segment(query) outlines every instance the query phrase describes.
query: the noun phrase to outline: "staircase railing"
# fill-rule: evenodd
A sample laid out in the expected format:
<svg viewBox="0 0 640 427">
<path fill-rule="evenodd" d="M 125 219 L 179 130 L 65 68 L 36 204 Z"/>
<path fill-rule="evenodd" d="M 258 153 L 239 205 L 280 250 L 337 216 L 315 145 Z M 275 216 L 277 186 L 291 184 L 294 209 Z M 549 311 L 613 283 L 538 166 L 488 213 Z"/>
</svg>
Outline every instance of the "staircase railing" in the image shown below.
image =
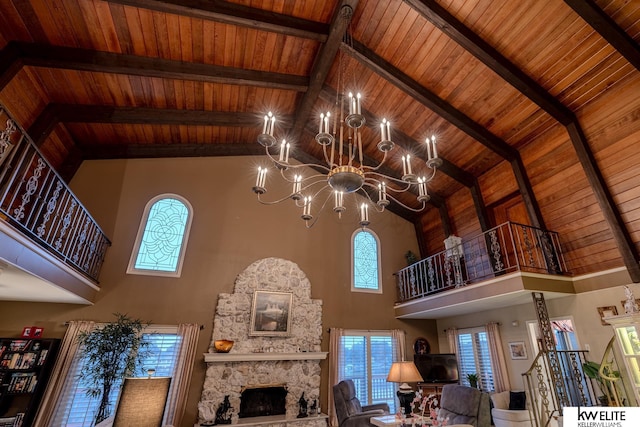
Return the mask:
<svg viewBox="0 0 640 427">
<path fill-rule="evenodd" d="M 545 427 L 550 425 L 557 425 L 558 418 L 562 416 L 562 408 L 568 406 L 596 406 L 596 401 L 593 386 L 584 374 L 583 365 L 586 360 L 586 351 L 580 350 L 571 350 L 567 351 L 555 351 L 557 359 L 560 363 L 564 394 L 561 398 L 556 392 L 557 388 L 552 379 L 552 374 L 549 361 L 549 355 L 541 350 L 535 357 L 531 366 L 528 371 L 522 374 L 528 398 L 530 402 L 529 410 L 533 413 L 534 427 Z"/>
<path fill-rule="evenodd" d="M 98 225 L 56 172 L 44 158 L 23 130 L 19 128 L 0 105 L 0 126 L 4 125 L 4 129 L 0 128 L 0 219 L 5 221 L 68 265 L 96 282 L 100 271 L 106 250 L 110 246 L 110 242 Z"/>
<path fill-rule="evenodd" d="M 522 224 L 507 222 L 491 229 L 473 238 L 464 240 L 458 245 L 419 261 L 397 272 L 396 276 L 399 302 L 402 302 L 423 297 L 515 271 L 525 271 L 550 274 L 566 274 L 567 270 L 557 233 Z"/>
</svg>

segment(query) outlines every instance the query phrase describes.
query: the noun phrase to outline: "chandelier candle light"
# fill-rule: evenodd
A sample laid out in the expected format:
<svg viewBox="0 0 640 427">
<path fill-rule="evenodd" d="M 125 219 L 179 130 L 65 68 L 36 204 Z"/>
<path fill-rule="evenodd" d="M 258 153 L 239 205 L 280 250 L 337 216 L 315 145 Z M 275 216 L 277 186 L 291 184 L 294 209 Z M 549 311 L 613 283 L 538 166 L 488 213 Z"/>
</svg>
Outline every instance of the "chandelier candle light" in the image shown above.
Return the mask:
<svg viewBox="0 0 640 427">
<path fill-rule="evenodd" d="M 302 217 L 307 228 L 312 227 L 325 207 L 333 200 L 333 210 L 340 217 L 346 210 L 345 195 L 358 193 L 366 199 L 359 205 L 359 224 L 363 227 L 369 225 L 369 209 L 373 208 L 378 212 L 383 212 L 391 200 L 409 210 L 416 212 L 422 211 L 430 199 L 426 184 L 431 181 L 442 162 L 437 153 L 435 136 L 426 139 L 426 166 L 431 170 L 425 175 L 417 176 L 413 171 L 411 154 L 402 155 L 403 173 L 401 179 L 381 173 L 379 169 L 385 164 L 389 153 L 395 146 L 391 139 L 391 123 L 385 118 L 380 123 L 380 139 L 376 146 L 384 157 L 377 166 L 365 166 L 361 128 L 367 123 L 361 107 L 362 95 L 349 92 L 347 97 L 341 95 L 343 67 L 339 69 L 339 88 L 333 110 L 320 114 L 315 141 L 322 146 L 325 164 L 290 164 L 289 159 L 291 144 L 282 139 L 277 156 L 269 150 L 278 145 L 274 135 L 276 118 L 272 112 L 265 115 L 262 130 L 257 139 L 265 149 L 267 155 L 284 180 L 291 184 L 292 192 L 279 199 L 266 202 L 260 197 L 266 193 L 266 182 L 267 168 L 260 165 L 253 190 L 259 202 L 268 205 L 280 203 L 291 198 L 298 208 L 302 208 Z M 420 207 L 414 208 L 399 201 L 395 195 L 409 191 L 416 193 Z M 322 172 L 305 176 L 300 172 L 300 168 L 313 168 Z M 319 207 L 313 216 L 311 208 L 312 202 Z M 347 7 L 343 16 L 353 12 Z"/>
</svg>

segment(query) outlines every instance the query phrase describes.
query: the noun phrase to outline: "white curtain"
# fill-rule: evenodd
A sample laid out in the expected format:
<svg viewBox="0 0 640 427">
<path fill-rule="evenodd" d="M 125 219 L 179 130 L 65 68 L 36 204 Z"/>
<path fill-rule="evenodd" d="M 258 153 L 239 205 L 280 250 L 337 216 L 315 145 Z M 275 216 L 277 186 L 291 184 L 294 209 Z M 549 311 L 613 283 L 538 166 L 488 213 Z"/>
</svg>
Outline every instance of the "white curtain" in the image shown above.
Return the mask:
<svg viewBox="0 0 640 427">
<path fill-rule="evenodd" d="M 338 383 L 339 352 L 341 339 L 344 334 L 344 329 L 340 328 L 330 328 L 329 355 L 329 367 L 328 390 L 328 404 L 329 426 L 337 426 L 338 422 L 335 409 L 333 393 L 333 386 Z"/>
<path fill-rule="evenodd" d="M 188 392 L 194 364 L 200 329 L 199 324 L 179 324 L 177 333 L 180 338 L 181 343 L 176 362 L 176 368 L 171 383 L 163 423 L 166 426 L 177 426 L 181 425 L 181 421 L 184 414 Z"/>
<path fill-rule="evenodd" d="M 392 337 L 396 345 L 396 353 L 393 361 L 405 361 L 406 351 L 405 345 L 406 345 L 405 333 L 403 330 L 395 329 L 391 331 L 392 333 Z"/>
<path fill-rule="evenodd" d="M 498 323 L 493 322 L 486 325 L 486 329 L 489 349 L 493 371 L 493 377 L 495 389 L 496 392 L 502 392 L 510 389 L 510 382 L 508 374 L 508 370 L 502 344 L 502 341 Z"/>
<path fill-rule="evenodd" d="M 446 334 L 449 346 L 449 351 L 456 354 L 456 355 L 458 359 L 458 363 L 460 363 L 459 356 L 459 349 L 457 337 L 457 328 L 453 327 L 450 328 L 446 330 Z"/>
<path fill-rule="evenodd" d="M 94 321 L 70 321 L 64 337 L 61 343 L 59 351 L 37 414 L 34 423 L 35 426 L 48 426 L 52 419 L 56 409 L 58 400 L 63 390 L 71 366 L 79 347 L 78 342 L 78 335 L 84 332 L 88 332 L 94 329 L 95 325 Z"/>
</svg>

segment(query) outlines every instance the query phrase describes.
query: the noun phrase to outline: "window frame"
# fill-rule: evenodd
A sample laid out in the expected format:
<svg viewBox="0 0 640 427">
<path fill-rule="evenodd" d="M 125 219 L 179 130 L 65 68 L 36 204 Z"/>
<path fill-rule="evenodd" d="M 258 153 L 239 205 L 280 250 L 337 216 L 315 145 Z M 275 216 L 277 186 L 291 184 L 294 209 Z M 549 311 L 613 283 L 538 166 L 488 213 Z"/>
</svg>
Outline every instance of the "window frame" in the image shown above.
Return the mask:
<svg viewBox="0 0 640 427">
<path fill-rule="evenodd" d="M 396 338 L 395 340 L 392 331 L 382 330 L 374 331 L 349 329 L 351 330 L 345 330 L 340 338 L 340 342 L 338 352 L 337 381 L 339 382 L 345 379 L 355 379 L 352 377 L 342 377 L 341 372 L 343 360 L 343 350 L 342 340 L 346 337 L 365 337 L 365 342 L 367 359 L 365 369 L 367 388 L 367 396 L 358 396 L 358 388 L 356 385 L 356 395 L 363 405 L 369 405 L 383 402 L 374 401 L 373 396 L 374 392 L 373 387 L 374 384 L 372 370 L 372 366 L 371 337 L 387 337 L 391 339 L 392 350 L 391 363 L 398 361 L 400 344 Z M 394 383 L 387 383 L 386 380 L 387 371 L 385 375 L 385 385 L 393 387 L 393 392 L 390 400 L 385 402 L 390 404 L 390 408 L 393 414 L 397 407 L 396 396 L 398 384 Z"/>
<path fill-rule="evenodd" d="M 472 339 L 472 346 L 475 371 L 478 377 L 478 386 L 484 391 L 492 392 L 495 391 L 494 368 L 491 353 L 491 348 L 487 345 L 488 354 L 487 355 L 490 372 L 483 368 L 484 365 L 481 361 L 480 348 L 479 350 L 476 335 L 479 334 L 484 333 L 488 345 L 487 331 L 485 327 L 476 327 L 472 328 L 466 328 L 457 330 L 456 337 L 457 345 L 460 352 L 458 356 L 459 364 L 459 375 L 461 384 L 469 386 L 469 382 L 466 376 L 469 372 L 463 372 L 462 369 L 463 365 L 462 361 L 463 357 L 463 348 L 460 344 L 460 335 L 471 335 Z M 490 380 L 491 384 L 487 384 L 486 376 L 490 376 Z M 490 385 L 492 387 L 486 387 Z"/>
<path fill-rule="evenodd" d="M 149 200 L 145 206 L 133 247 L 126 273 L 129 274 L 180 278 L 188 243 L 193 216 L 193 209 L 188 200 L 181 196 L 173 193 L 165 193 L 156 196 Z M 187 219 L 185 225 L 175 271 L 141 269 L 135 267 L 140 248 L 151 210 L 156 203 L 165 199 L 175 199 L 184 205 L 187 210 Z"/>
<path fill-rule="evenodd" d="M 81 385 L 75 373 L 79 371 L 82 360 L 82 351 L 77 351 L 73 358 L 70 370 L 67 374 L 60 399 L 56 405 L 56 409 L 52 417 L 52 422 L 60 422 L 71 423 L 76 426 L 79 421 L 71 422 L 69 418 L 80 416 L 85 418 L 79 423 L 93 425 L 93 419 L 96 414 L 90 410 L 97 404 L 99 399 L 92 399 L 85 395 L 84 391 L 80 391 Z M 140 333 L 142 335 L 152 335 L 156 334 L 169 335 L 175 335 L 178 339 L 178 346 L 177 351 L 174 355 L 174 364 L 173 371 L 170 376 L 174 376 L 180 356 L 181 339 L 176 325 L 156 325 L 152 324 L 145 327 Z M 116 384 L 112 391 L 111 396 L 113 407 L 112 416 L 115 414 L 122 389 L 120 384 Z M 83 413 L 82 407 L 76 408 L 77 414 L 72 411 L 76 396 L 88 404 Z M 132 373 L 131 377 L 144 377 L 147 375 L 143 372 L 137 371 Z M 93 328 L 99 328 L 103 326 L 103 323 L 96 323 Z M 169 397 L 171 394 L 171 387 L 174 386 L 172 382 L 169 392 Z M 165 405 L 169 405 L 169 399 Z M 167 414 L 165 406 L 165 416 Z"/>
<path fill-rule="evenodd" d="M 381 248 L 380 240 L 376 233 L 368 228 L 359 228 L 352 233 L 351 240 L 351 292 L 358 292 L 379 294 L 383 293 L 382 281 Z M 376 264 L 377 272 L 377 289 L 357 287 L 355 277 L 356 270 L 355 265 L 356 260 L 355 253 L 355 243 L 357 235 L 363 232 L 369 233 L 374 239 L 376 244 L 377 256 Z"/>
</svg>

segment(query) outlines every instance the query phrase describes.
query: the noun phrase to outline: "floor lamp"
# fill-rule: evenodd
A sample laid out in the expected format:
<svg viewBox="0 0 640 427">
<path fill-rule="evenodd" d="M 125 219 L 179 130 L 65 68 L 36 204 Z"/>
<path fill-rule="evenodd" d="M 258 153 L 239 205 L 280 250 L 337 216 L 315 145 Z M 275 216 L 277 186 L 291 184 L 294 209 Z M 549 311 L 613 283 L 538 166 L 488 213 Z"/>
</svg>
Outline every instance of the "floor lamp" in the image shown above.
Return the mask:
<svg viewBox="0 0 640 427">
<path fill-rule="evenodd" d="M 411 405 L 416 393 L 408 383 L 422 382 L 423 380 L 413 361 L 402 361 L 400 362 L 394 362 L 391 367 L 386 381 L 391 382 L 400 383 L 400 385 L 397 394 L 400 404 L 403 409 L 405 416 L 410 417 L 412 416 L 412 410 Z"/>
<path fill-rule="evenodd" d="M 170 377 L 139 377 L 137 378 L 126 378 L 122 390 L 113 424 L 113 427 L 161 427 L 168 393 L 171 379 Z"/>
</svg>

